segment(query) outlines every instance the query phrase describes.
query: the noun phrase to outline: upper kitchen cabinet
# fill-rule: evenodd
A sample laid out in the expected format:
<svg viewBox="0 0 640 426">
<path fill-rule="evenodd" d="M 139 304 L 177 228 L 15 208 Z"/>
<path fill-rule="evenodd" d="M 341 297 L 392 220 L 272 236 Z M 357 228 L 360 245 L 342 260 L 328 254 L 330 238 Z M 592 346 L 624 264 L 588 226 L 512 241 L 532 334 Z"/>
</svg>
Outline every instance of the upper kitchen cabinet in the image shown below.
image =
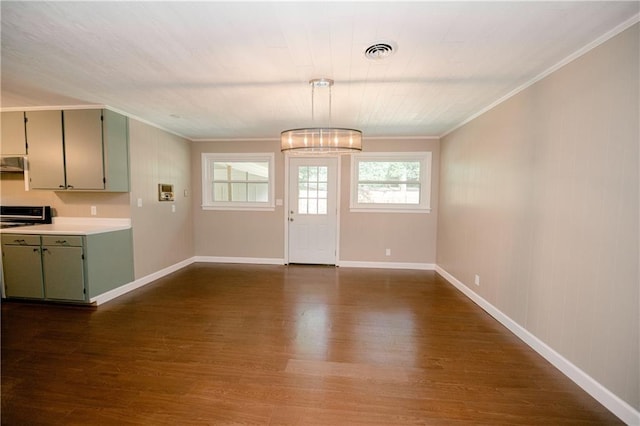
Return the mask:
<svg viewBox="0 0 640 426">
<path fill-rule="evenodd" d="M 34 189 L 129 192 L 128 134 L 128 121 L 126 117 L 109 110 L 93 109 L 76 109 L 74 110 L 27 112 L 27 139 L 29 151 L 30 175 L 30 186 Z M 56 114 L 61 123 L 61 131 L 56 127 L 52 117 L 47 123 L 37 113 L 44 115 Z M 51 158 L 60 151 L 62 158 L 62 163 Z M 57 145 L 52 135 L 60 135 Z"/>
<path fill-rule="evenodd" d="M 116 192 L 127 192 L 130 190 L 129 143 L 129 123 L 127 117 L 109 110 L 102 110 L 103 116 L 103 141 L 104 163 L 106 179 L 105 190 Z"/>
<path fill-rule="evenodd" d="M 22 156 L 26 155 L 25 119 L 24 112 L 2 112 L 0 120 L 1 131 L 0 150 L 0 155 L 9 156 L 9 155 Z"/>
<path fill-rule="evenodd" d="M 29 184 L 32 189 L 65 189 L 64 158 L 62 120 L 62 112 L 58 110 L 48 110 L 46 111 L 26 111 L 26 130 L 28 147 L 29 177 Z"/>
<path fill-rule="evenodd" d="M 102 110 L 94 109 L 90 110 L 63 110 L 66 189 L 99 190 L 105 189 L 105 180 L 103 154 L 102 125 Z"/>
</svg>

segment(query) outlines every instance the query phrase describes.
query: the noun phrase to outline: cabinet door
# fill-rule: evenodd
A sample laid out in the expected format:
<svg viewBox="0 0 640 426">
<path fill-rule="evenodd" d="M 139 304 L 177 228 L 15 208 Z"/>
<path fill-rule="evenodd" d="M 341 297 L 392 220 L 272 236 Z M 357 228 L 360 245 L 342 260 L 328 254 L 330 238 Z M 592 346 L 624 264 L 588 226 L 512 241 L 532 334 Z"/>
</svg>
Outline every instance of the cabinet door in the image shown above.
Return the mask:
<svg viewBox="0 0 640 426">
<path fill-rule="evenodd" d="M 88 190 L 104 190 L 104 182 L 103 142 L 102 131 L 102 110 L 94 109 L 90 110 L 63 110 L 64 122 L 64 137 L 67 189 Z"/>
<path fill-rule="evenodd" d="M 24 112 L 2 112 L 0 123 L 1 129 L 0 152 L 1 155 L 26 155 L 26 147 L 25 124 Z"/>
<path fill-rule="evenodd" d="M 35 246 L 3 245 L 3 263 L 6 297 L 37 298 L 44 298 L 40 246 Z"/>
<path fill-rule="evenodd" d="M 65 247 L 43 246 L 43 255 L 42 253 L 45 294 L 45 298 L 49 299 L 70 300 L 85 300 L 85 293 L 83 247 Z"/>
<path fill-rule="evenodd" d="M 118 191 L 129 192 L 129 145 L 128 118 L 120 114 L 105 109 L 103 112 L 103 138 L 105 158 L 105 174 L 106 180 L 105 189 L 109 191 Z"/>
<path fill-rule="evenodd" d="M 34 189 L 65 189 L 64 160 L 62 137 L 62 115 L 60 110 L 52 111 L 29 111 L 25 113 L 27 119 L 26 126 L 26 132 L 29 154 L 29 173 L 30 187 Z"/>
</svg>

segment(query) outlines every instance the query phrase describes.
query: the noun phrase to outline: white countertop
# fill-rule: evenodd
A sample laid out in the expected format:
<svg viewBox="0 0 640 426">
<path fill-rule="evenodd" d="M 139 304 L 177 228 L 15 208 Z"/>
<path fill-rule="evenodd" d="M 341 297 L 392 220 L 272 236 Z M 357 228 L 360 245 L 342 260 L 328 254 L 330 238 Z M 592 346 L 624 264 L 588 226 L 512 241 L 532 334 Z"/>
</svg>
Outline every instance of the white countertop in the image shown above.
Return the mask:
<svg viewBox="0 0 640 426">
<path fill-rule="evenodd" d="M 127 218 L 91 218 L 57 217 L 53 217 L 53 224 L 47 224 L 9 228 L 0 230 L 1 233 L 8 234 L 24 234 L 83 235 L 97 234 L 101 233 L 117 231 L 131 228 L 131 220 Z"/>
</svg>

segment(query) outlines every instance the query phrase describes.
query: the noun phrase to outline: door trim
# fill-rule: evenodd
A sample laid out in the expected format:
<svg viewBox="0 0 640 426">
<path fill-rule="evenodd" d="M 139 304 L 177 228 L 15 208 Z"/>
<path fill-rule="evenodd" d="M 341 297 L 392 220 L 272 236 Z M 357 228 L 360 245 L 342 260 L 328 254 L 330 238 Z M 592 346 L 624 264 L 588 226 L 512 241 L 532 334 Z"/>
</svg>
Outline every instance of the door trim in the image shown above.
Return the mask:
<svg viewBox="0 0 640 426">
<path fill-rule="evenodd" d="M 289 264 L 289 190 L 290 184 L 289 180 L 290 176 L 290 160 L 293 158 L 333 158 L 337 157 L 336 184 L 336 240 L 336 244 L 335 251 L 336 255 L 335 266 L 339 266 L 340 260 L 340 239 L 341 205 L 341 179 L 342 159 L 342 155 L 303 155 L 297 154 L 293 155 L 285 151 L 284 189 L 284 208 L 283 212 L 284 232 L 284 250 L 283 257 L 285 266 Z"/>
</svg>

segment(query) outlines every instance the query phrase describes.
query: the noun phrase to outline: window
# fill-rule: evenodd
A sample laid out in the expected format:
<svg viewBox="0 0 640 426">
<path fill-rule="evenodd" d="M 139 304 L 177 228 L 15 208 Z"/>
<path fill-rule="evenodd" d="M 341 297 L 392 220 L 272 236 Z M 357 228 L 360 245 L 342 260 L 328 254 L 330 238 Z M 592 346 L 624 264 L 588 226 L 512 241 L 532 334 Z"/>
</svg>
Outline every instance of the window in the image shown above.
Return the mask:
<svg viewBox="0 0 640 426">
<path fill-rule="evenodd" d="M 202 205 L 203 209 L 252 210 L 274 210 L 273 190 L 274 153 L 260 154 L 232 154 L 202 153 L 202 186 L 203 190 Z"/>
<path fill-rule="evenodd" d="M 350 203 L 351 211 L 421 212 L 430 212 L 431 162 L 431 152 L 405 152 L 401 153 L 369 153 L 357 154 L 352 157 L 351 170 L 351 198 Z"/>
</svg>

